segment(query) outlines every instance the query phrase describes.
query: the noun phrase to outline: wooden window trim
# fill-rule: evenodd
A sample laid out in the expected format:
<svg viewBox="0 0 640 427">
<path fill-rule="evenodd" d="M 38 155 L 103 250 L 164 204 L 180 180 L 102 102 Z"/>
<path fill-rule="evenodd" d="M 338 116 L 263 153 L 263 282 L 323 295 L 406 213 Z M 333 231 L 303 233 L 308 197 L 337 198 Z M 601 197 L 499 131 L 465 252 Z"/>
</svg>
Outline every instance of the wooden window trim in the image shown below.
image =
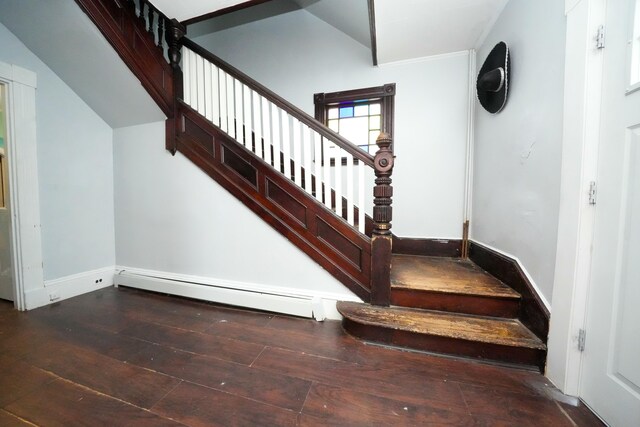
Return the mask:
<svg viewBox="0 0 640 427">
<path fill-rule="evenodd" d="M 394 130 L 394 113 L 396 86 L 395 82 L 380 86 L 350 90 L 327 93 L 318 93 L 314 94 L 314 110 L 316 119 L 325 125 L 328 125 L 327 114 L 327 108 L 342 103 L 346 103 L 361 100 L 373 100 L 380 99 L 381 103 L 381 112 L 382 118 L 381 131 L 389 134 L 393 140 Z M 346 160 L 344 157 L 341 164 L 346 165 Z M 332 158 L 332 166 L 335 164 Z"/>
</svg>

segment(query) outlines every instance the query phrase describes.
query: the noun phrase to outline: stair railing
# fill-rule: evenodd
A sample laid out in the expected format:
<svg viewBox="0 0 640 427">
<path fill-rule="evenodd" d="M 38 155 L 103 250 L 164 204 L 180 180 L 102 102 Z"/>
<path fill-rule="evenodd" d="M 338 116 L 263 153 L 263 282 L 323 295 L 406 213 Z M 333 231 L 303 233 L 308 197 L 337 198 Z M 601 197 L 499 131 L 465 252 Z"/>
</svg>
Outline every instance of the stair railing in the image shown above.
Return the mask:
<svg viewBox="0 0 640 427">
<path fill-rule="evenodd" d="M 187 39 L 182 39 L 183 101 L 219 127 L 232 138 L 289 178 L 298 186 L 341 217 L 346 213 L 346 222 L 364 234 L 365 230 L 365 199 L 370 187 L 366 185 L 367 178 L 373 175 L 374 158 L 271 91 L 214 55 Z M 365 168 L 370 171 L 366 175 Z"/>
<path fill-rule="evenodd" d="M 185 37 L 186 29 L 178 20 L 167 18 L 147 0 L 75 0 L 101 31 L 167 115 L 166 148 L 174 154 L 178 149 L 273 226 L 362 298 L 378 305 L 389 305 L 390 298 L 391 231 L 392 197 L 391 176 L 394 160 L 389 136 L 383 133 L 378 139 L 379 150 L 373 157 L 260 84 Z M 370 197 L 375 175 L 373 207 Z"/>
</svg>

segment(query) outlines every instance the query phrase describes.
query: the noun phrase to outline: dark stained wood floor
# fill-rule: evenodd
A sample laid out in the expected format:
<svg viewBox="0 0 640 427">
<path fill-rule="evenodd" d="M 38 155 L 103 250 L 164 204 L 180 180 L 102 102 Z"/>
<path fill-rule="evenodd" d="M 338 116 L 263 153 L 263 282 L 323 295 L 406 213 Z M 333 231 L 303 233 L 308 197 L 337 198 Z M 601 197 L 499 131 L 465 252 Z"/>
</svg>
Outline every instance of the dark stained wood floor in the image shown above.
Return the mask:
<svg viewBox="0 0 640 427">
<path fill-rule="evenodd" d="M 47 426 L 131 426 L 135 425 L 152 426 L 290 426 L 415 426 L 419 425 L 504 426 L 598 426 L 603 425 L 582 405 L 574 406 L 538 373 L 365 345 L 344 333 L 338 321 L 320 322 L 225 307 L 122 288 L 109 288 L 25 313 L 15 312 L 9 303 L 0 300 L 0 426 L 42 425 Z"/>
</svg>

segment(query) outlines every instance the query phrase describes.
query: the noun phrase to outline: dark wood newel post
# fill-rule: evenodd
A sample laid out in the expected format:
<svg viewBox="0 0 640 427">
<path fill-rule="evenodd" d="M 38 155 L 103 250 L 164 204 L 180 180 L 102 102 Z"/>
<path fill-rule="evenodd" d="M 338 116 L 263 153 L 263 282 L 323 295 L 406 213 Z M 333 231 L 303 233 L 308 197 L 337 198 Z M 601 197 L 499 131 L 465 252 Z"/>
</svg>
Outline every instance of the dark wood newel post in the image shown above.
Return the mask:
<svg viewBox="0 0 640 427">
<path fill-rule="evenodd" d="M 178 100 L 183 98 L 183 87 L 182 72 L 180 68 L 182 39 L 186 34 L 186 27 L 177 20 L 173 19 L 165 23 L 165 36 L 168 47 L 168 55 L 170 64 L 173 70 L 173 82 L 174 92 L 173 115 L 166 120 L 166 149 L 170 151 L 172 155 L 175 155 L 177 148 L 177 141 L 179 130 L 178 116 L 176 118 Z"/>
<path fill-rule="evenodd" d="M 371 304 L 386 306 L 390 305 L 390 280 L 392 245 L 391 223 L 392 217 L 392 203 L 393 189 L 391 185 L 392 181 L 391 177 L 394 164 L 394 157 L 391 148 L 392 140 L 389 134 L 382 132 L 376 142 L 379 148 L 374 158 L 375 178 L 373 215 L 374 225 L 372 240 L 371 283 Z"/>
</svg>

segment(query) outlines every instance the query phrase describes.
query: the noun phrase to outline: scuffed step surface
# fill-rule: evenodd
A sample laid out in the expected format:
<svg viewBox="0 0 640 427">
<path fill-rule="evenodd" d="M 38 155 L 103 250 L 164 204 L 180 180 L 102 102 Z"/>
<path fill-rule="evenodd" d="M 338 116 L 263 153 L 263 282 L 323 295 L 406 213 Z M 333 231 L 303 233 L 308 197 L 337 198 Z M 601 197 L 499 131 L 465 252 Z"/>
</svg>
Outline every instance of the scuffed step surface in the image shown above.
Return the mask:
<svg viewBox="0 0 640 427">
<path fill-rule="evenodd" d="M 493 344 L 542 350 L 546 349 L 545 344 L 516 319 L 502 319 L 415 309 L 394 307 L 377 307 L 359 303 L 347 302 L 339 302 L 337 306 L 340 313 L 346 318 L 354 322 L 376 327 L 429 335 Z"/>
<path fill-rule="evenodd" d="M 469 295 L 500 298 L 519 299 L 521 295 L 481 269 L 470 261 L 457 258 L 428 257 L 405 255 L 394 255 L 392 261 L 391 279 L 392 288 Z"/>
</svg>

